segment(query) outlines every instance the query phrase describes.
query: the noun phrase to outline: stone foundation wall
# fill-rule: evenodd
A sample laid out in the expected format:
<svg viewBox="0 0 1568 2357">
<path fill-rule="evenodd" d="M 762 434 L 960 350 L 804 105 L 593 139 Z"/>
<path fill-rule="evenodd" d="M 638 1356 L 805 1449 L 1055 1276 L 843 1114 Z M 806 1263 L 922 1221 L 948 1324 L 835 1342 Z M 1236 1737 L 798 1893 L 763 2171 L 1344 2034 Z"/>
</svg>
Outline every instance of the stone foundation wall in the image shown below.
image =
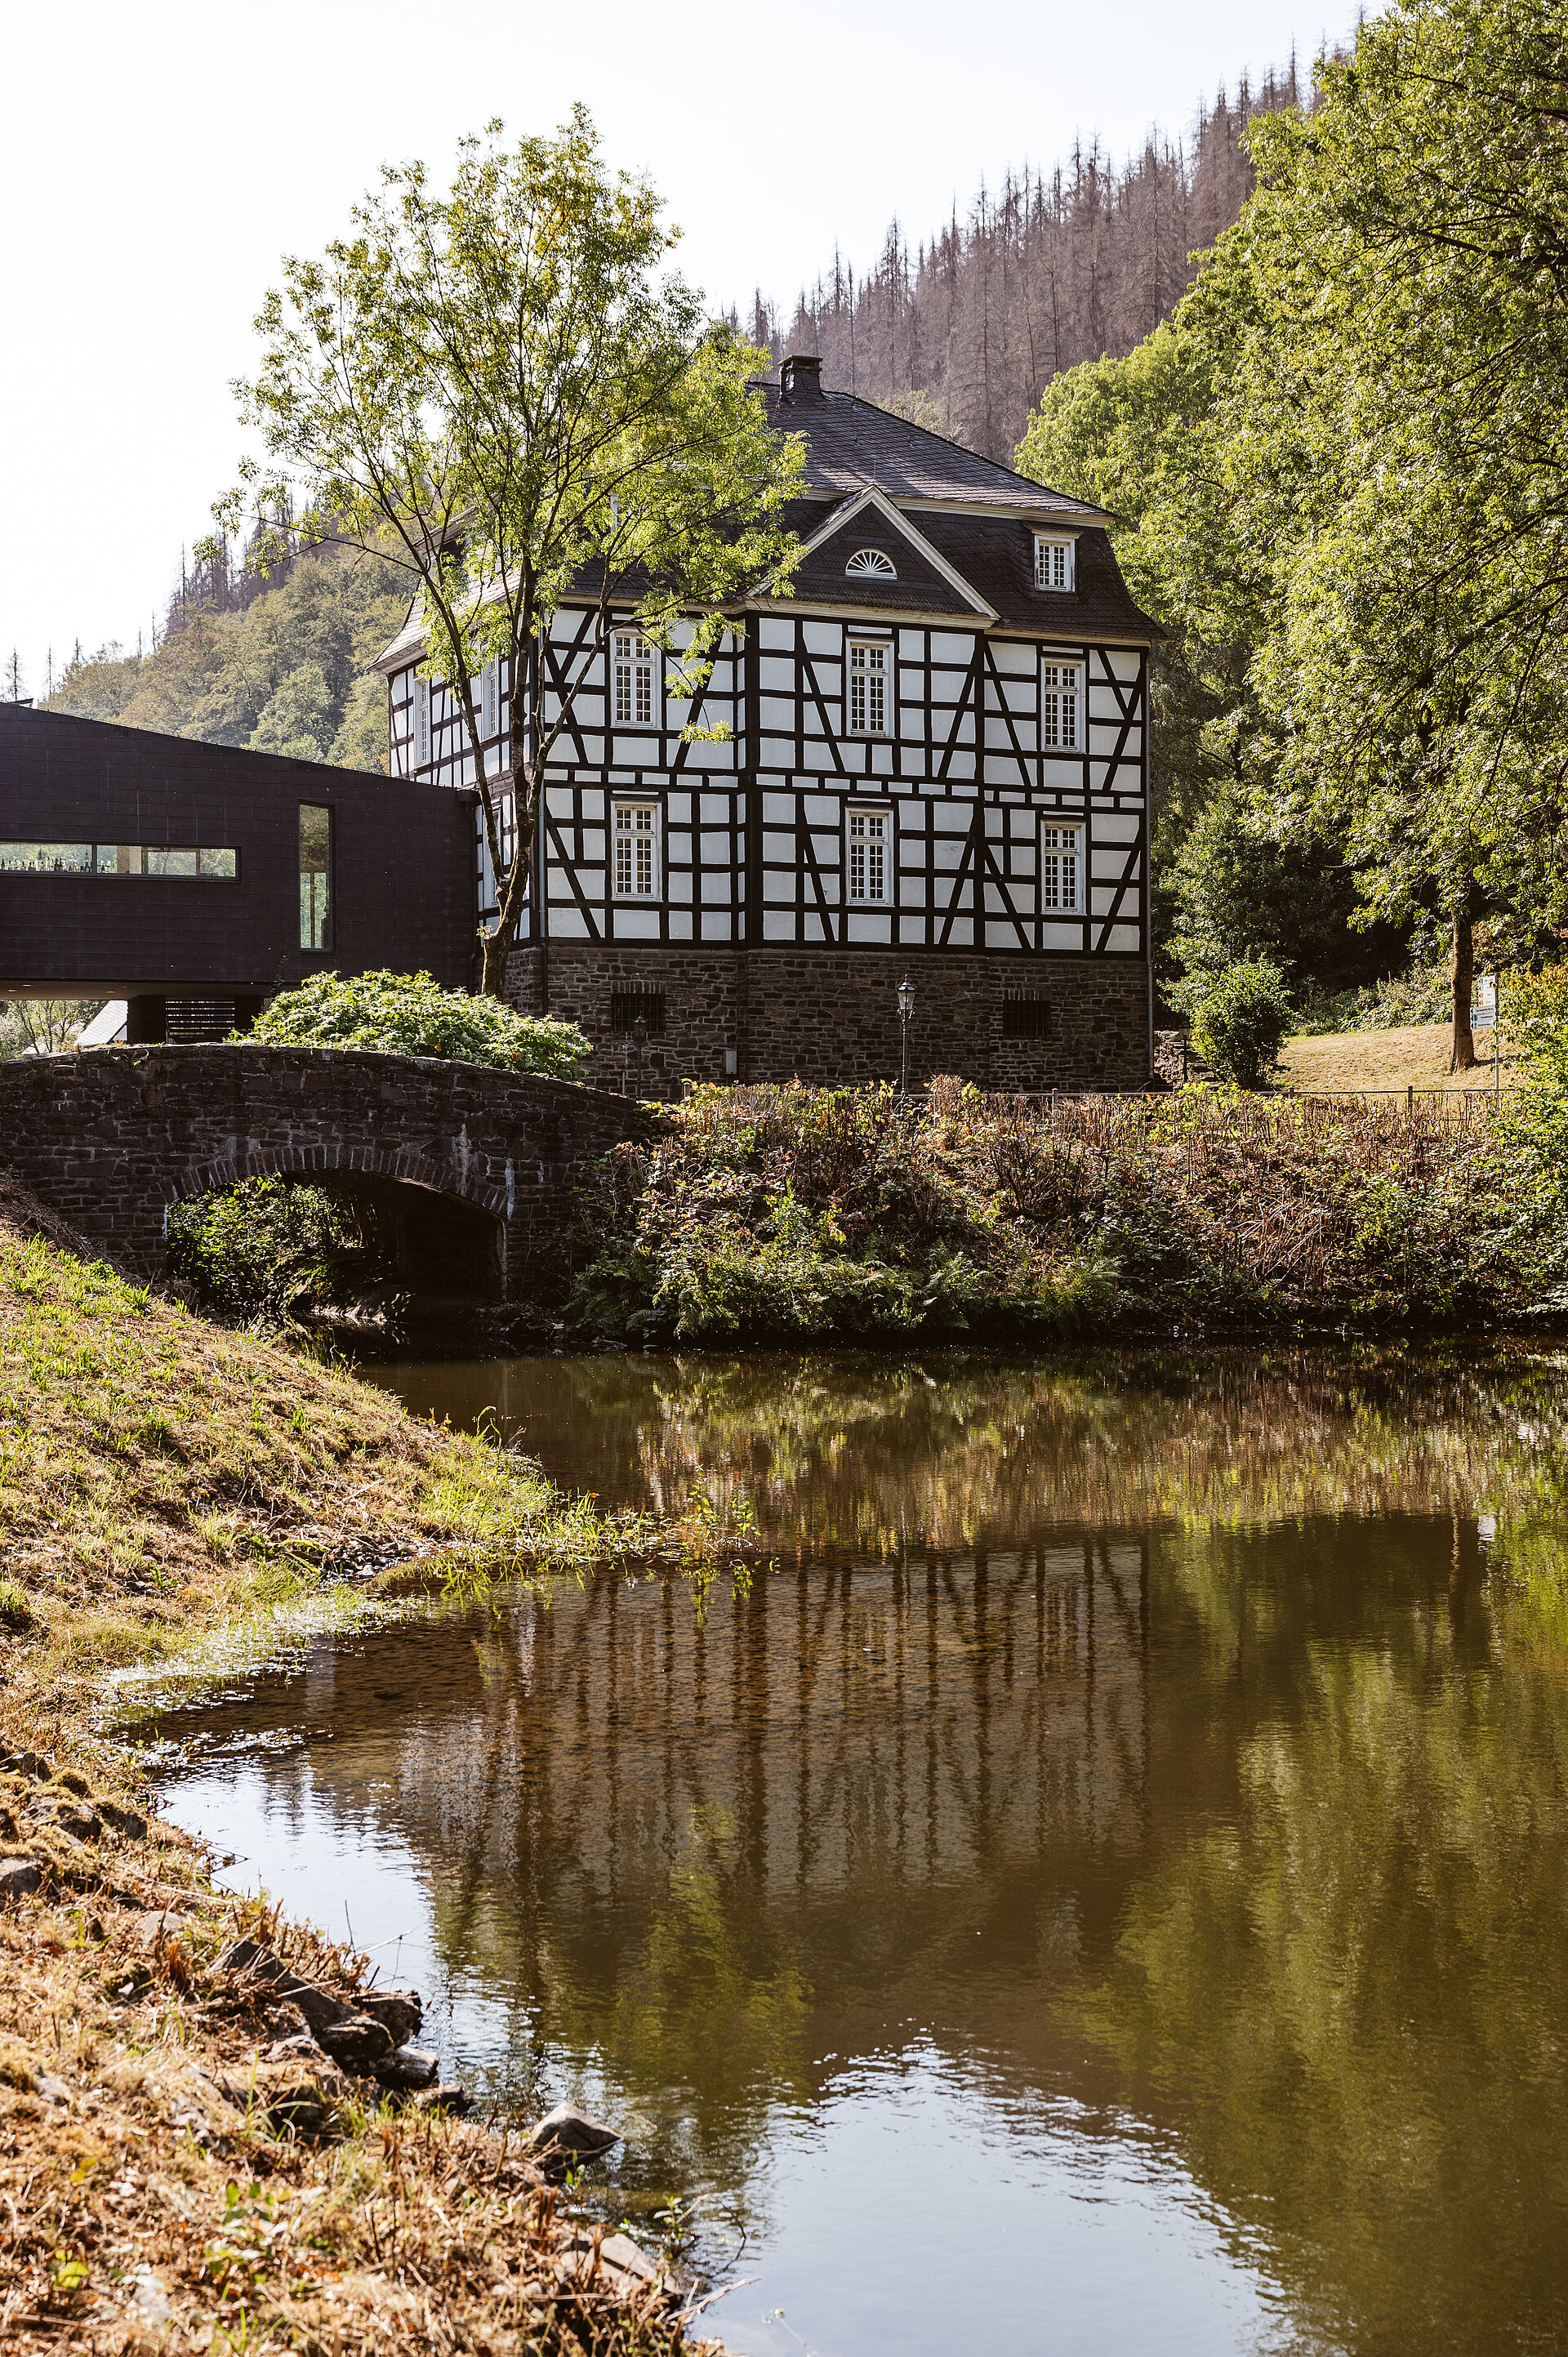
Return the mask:
<svg viewBox="0 0 1568 2357">
<path fill-rule="evenodd" d="M 1140 1090 L 1150 1085 L 1146 969 L 1141 960 L 1047 955 L 1018 961 L 973 953 L 757 947 L 754 951 L 553 943 L 515 952 L 509 972 L 509 996 L 521 1009 L 572 1020 L 593 1042 L 594 1059 L 584 1077 L 597 1087 L 645 1096 L 675 1096 L 682 1080 L 803 1081 L 828 1086 L 897 1081 L 901 1049 L 896 988 L 907 972 L 916 994 L 909 1039 L 911 1085 L 950 1071 L 991 1091 Z M 639 1043 L 612 1030 L 612 994 L 632 991 L 663 993 L 664 1029 Z M 1049 1012 L 1047 1037 L 1015 1038 L 1004 1035 L 1004 998 L 1017 992 L 1044 998 Z"/>
</svg>

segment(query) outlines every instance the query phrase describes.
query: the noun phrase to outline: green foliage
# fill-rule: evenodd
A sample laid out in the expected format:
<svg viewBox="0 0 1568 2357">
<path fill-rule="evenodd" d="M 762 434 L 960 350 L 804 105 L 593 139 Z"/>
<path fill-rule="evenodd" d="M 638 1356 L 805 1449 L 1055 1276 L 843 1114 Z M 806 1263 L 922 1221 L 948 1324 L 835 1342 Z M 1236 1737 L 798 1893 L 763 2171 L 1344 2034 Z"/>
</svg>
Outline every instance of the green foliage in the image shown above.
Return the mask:
<svg viewBox="0 0 1568 2357">
<path fill-rule="evenodd" d="M 273 998 L 248 1036 L 265 1044 L 363 1049 L 421 1057 L 442 1058 L 575 1080 L 592 1049 L 576 1027 L 556 1019 L 526 1017 L 495 999 L 440 988 L 427 973 L 397 974 L 382 970 L 348 978 L 323 973 Z"/>
<path fill-rule="evenodd" d="M 191 1286 L 203 1309 L 226 1320 L 283 1324 L 302 1297 L 331 1302 L 374 1281 L 383 1272 L 351 1212 L 320 1188 L 265 1178 L 248 1181 L 230 1191 L 172 1206 L 166 1225 L 170 1265 L 176 1276 Z"/>
<path fill-rule="evenodd" d="M 406 619 L 409 592 L 396 568 L 376 554 L 325 548 L 295 556 L 275 582 L 238 612 L 218 612 L 192 604 L 151 653 L 139 659 L 113 645 L 72 662 L 47 708 L 239 747 L 251 745 L 285 683 L 313 668 L 325 684 L 328 702 L 306 731 L 322 748 L 317 758 L 386 771 L 386 684 L 371 666 Z M 352 720 L 354 734 L 342 752 L 337 742 Z M 263 749 L 284 750 L 274 730 Z M 366 725 L 372 711 L 380 725 Z"/>
<path fill-rule="evenodd" d="M 1257 805 L 1232 782 L 1221 782 L 1199 812 L 1172 863 L 1167 878 L 1176 917 L 1170 952 L 1187 985 L 1203 987 L 1227 966 L 1257 952 L 1268 955 L 1288 973 L 1309 974 L 1329 987 L 1377 972 L 1377 961 L 1401 957 L 1399 942 L 1381 929 L 1369 939 L 1351 931 L 1359 902 L 1349 876 L 1330 847 L 1300 834 L 1282 841 L 1270 833 Z"/>
<path fill-rule="evenodd" d="M 643 630 L 669 654 L 688 732 L 707 733 L 698 704 L 719 640 L 735 623 L 720 608 L 767 575 L 785 580 L 798 545 L 780 518 L 803 473 L 803 444 L 771 432 L 750 378 L 767 358 L 703 314 L 701 298 L 670 266 L 676 238 L 650 184 L 605 167 L 591 121 L 580 106 L 555 137 L 505 143 L 499 121 L 462 143 L 450 190 L 437 194 L 422 163 L 390 167 L 319 261 L 290 258 L 257 319 L 264 357 L 242 404 L 265 457 L 242 464 L 238 488 L 214 511 L 226 528 L 304 508 L 307 537 L 333 536 L 392 557 L 419 607 L 425 676 L 452 683 L 467 736 L 502 903 L 485 952 L 485 989 L 497 996 L 530 877 L 541 781 L 575 710 L 576 679 L 562 694 L 528 655 L 565 598 L 593 582 L 601 631 L 610 613 L 635 609 Z M 500 856 L 498 782 L 474 705 L 477 674 L 499 660 L 535 689 L 512 694 L 510 769 L 521 851 L 510 866 Z"/>
<path fill-rule="evenodd" d="M 325 759 L 332 706 L 326 679 L 318 664 L 307 662 L 289 673 L 263 706 L 249 741 L 251 749 L 314 761 Z"/>
<path fill-rule="evenodd" d="M 100 1012 L 104 1002 L 94 1000 L 25 1000 L 0 1004 L 0 1060 L 35 1051 L 54 1053 L 71 1045 L 81 1029 Z"/>
<path fill-rule="evenodd" d="M 1292 1010 L 1284 974 L 1272 959 L 1255 956 L 1233 962 L 1203 983 L 1193 1007 L 1192 1036 L 1199 1052 L 1223 1078 L 1249 1091 L 1262 1086 L 1276 1062 L 1280 1048 L 1292 1028 Z"/>
</svg>

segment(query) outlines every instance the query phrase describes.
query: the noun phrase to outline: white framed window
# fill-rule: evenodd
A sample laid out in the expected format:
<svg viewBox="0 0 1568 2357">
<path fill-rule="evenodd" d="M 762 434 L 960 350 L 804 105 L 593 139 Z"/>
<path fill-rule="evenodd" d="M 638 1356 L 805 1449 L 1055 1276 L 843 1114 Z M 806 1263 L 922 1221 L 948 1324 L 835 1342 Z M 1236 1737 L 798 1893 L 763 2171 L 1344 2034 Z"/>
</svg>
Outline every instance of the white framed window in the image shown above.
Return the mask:
<svg viewBox="0 0 1568 2357">
<path fill-rule="evenodd" d="M 1035 537 L 1035 587 L 1045 590 L 1069 591 L 1074 587 L 1075 565 L 1075 543 L 1072 538 L 1036 533 Z"/>
<path fill-rule="evenodd" d="M 613 705 L 614 726 L 624 727 L 651 727 L 654 718 L 656 652 L 653 644 L 636 631 L 613 631 L 612 636 Z"/>
<path fill-rule="evenodd" d="M 846 577 L 867 577 L 882 580 L 897 580 L 897 573 L 895 564 L 883 550 L 873 548 L 863 548 L 851 556 L 845 565 Z"/>
<path fill-rule="evenodd" d="M 846 865 L 848 901 L 853 905 L 886 905 L 891 899 L 893 816 L 889 810 L 850 810 L 847 815 Z"/>
<path fill-rule="evenodd" d="M 1041 745 L 1043 749 L 1078 749 L 1080 744 L 1081 683 L 1079 665 L 1047 662 L 1042 666 L 1041 707 Z"/>
<path fill-rule="evenodd" d="M 660 897 L 660 834 L 658 804 L 618 802 L 615 805 L 613 833 L 614 893 L 617 899 L 649 899 Z"/>
<path fill-rule="evenodd" d="M 478 714 L 481 736 L 488 742 L 499 734 L 499 662 L 492 662 L 482 669 L 479 683 Z"/>
<path fill-rule="evenodd" d="M 1042 827 L 1041 879 L 1041 905 L 1044 912 L 1082 913 L 1083 855 L 1083 829 L 1079 826 L 1047 823 Z"/>
<path fill-rule="evenodd" d="M 416 770 L 428 765 L 431 758 L 431 687 L 429 682 L 416 676 L 413 683 L 412 713 L 413 767 Z"/>
<path fill-rule="evenodd" d="M 852 736 L 882 737 L 888 734 L 887 720 L 890 647 L 886 640 L 850 640 L 848 650 L 847 732 Z"/>
</svg>

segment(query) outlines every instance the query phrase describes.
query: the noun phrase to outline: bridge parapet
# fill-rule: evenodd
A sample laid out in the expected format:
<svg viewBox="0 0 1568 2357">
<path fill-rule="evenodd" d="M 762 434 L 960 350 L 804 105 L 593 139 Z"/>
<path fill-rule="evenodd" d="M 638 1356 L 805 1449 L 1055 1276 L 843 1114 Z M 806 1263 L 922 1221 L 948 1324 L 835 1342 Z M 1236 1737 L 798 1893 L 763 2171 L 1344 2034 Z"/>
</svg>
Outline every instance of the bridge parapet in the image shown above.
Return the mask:
<svg viewBox="0 0 1568 2357">
<path fill-rule="evenodd" d="M 632 1134 L 636 1110 L 628 1099 L 568 1082 L 446 1060 L 348 1050 L 232 1045 L 114 1048 L 0 1062 L 0 1163 L 124 1271 L 146 1280 L 166 1275 L 166 1218 L 170 1204 L 254 1177 L 276 1174 L 413 1189 L 485 1215 L 497 1222 L 501 1298 L 517 1299 L 560 1285 L 573 1176 L 580 1165 Z"/>
</svg>

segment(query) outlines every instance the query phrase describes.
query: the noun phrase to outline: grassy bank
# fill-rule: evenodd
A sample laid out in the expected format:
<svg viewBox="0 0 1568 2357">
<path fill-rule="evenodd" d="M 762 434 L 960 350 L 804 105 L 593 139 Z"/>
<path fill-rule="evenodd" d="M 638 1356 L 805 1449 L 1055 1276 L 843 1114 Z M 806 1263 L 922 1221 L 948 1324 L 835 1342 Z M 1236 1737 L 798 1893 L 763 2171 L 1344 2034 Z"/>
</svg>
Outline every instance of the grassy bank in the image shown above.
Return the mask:
<svg viewBox="0 0 1568 2357">
<path fill-rule="evenodd" d="M 683 2343 L 673 2299 L 579 2229 L 505 2130 L 397 2107 L 371 2080 L 349 2080 L 315 2047 L 286 2051 L 293 2010 L 224 1969 L 223 1950 L 260 1917 L 259 1906 L 214 1891 L 201 1846 L 156 1822 L 129 1760 L 94 1730 L 106 1672 L 239 1632 L 258 1651 L 338 1594 L 353 1608 L 378 1568 L 421 1552 L 456 1566 L 605 1553 L 647 1534 L 565 1502 L 525 1458 L 411 1418 L 394 1400 L 283 1344 L 214 1327 L 81 1257 L 67 1231 L 15 1190 L 0 1195 L 0 2342 L 8 2350 L 355 2352 L 479 2351 L 659 2357 Z M 269 1917 L 265 1930 L 295 1967 L 353 2001 L 366 1961 Z"/>
<path fill-rule="evenodd" d="M 1191 1088 L 1166 1099 L 1081 1099 L 1047 1107 L 940 1081 L 905 1110 L 888 1091 L 699 1090 L 664 1114 L 652 1141 L 617 1148 L 588 1193 L 584 1227 L 592 1250 L 571 1306 L 576 1328 L 635 1340 L 732 1341 L 1101 1338 L 1181 1333 L 1410 1329 L 1524 1317 L 1552 1300 L 1551 1271 L 1532 1251 L 1530 1222 L 1541 1213 L 1518 1139 L 1504 1140 L 1489 1107 L 1370 1101 L 1331 1104 Z"/>
<path fill-rule="evenodd" d="M 247 1332 L 221 1329 L 70 1252 L 69 1233 L 13 1191 L 0 1196 L 0 1674 L 14 1689 L 44 1690 L 66 1678 L 184 1651 L 206 1629 L 278 1610 L 413 1555 L 570 1552 L 590 1533 L 525 1458 L 412 1419 L 396 1402 L 340 1369 Z"/>
</svg>

